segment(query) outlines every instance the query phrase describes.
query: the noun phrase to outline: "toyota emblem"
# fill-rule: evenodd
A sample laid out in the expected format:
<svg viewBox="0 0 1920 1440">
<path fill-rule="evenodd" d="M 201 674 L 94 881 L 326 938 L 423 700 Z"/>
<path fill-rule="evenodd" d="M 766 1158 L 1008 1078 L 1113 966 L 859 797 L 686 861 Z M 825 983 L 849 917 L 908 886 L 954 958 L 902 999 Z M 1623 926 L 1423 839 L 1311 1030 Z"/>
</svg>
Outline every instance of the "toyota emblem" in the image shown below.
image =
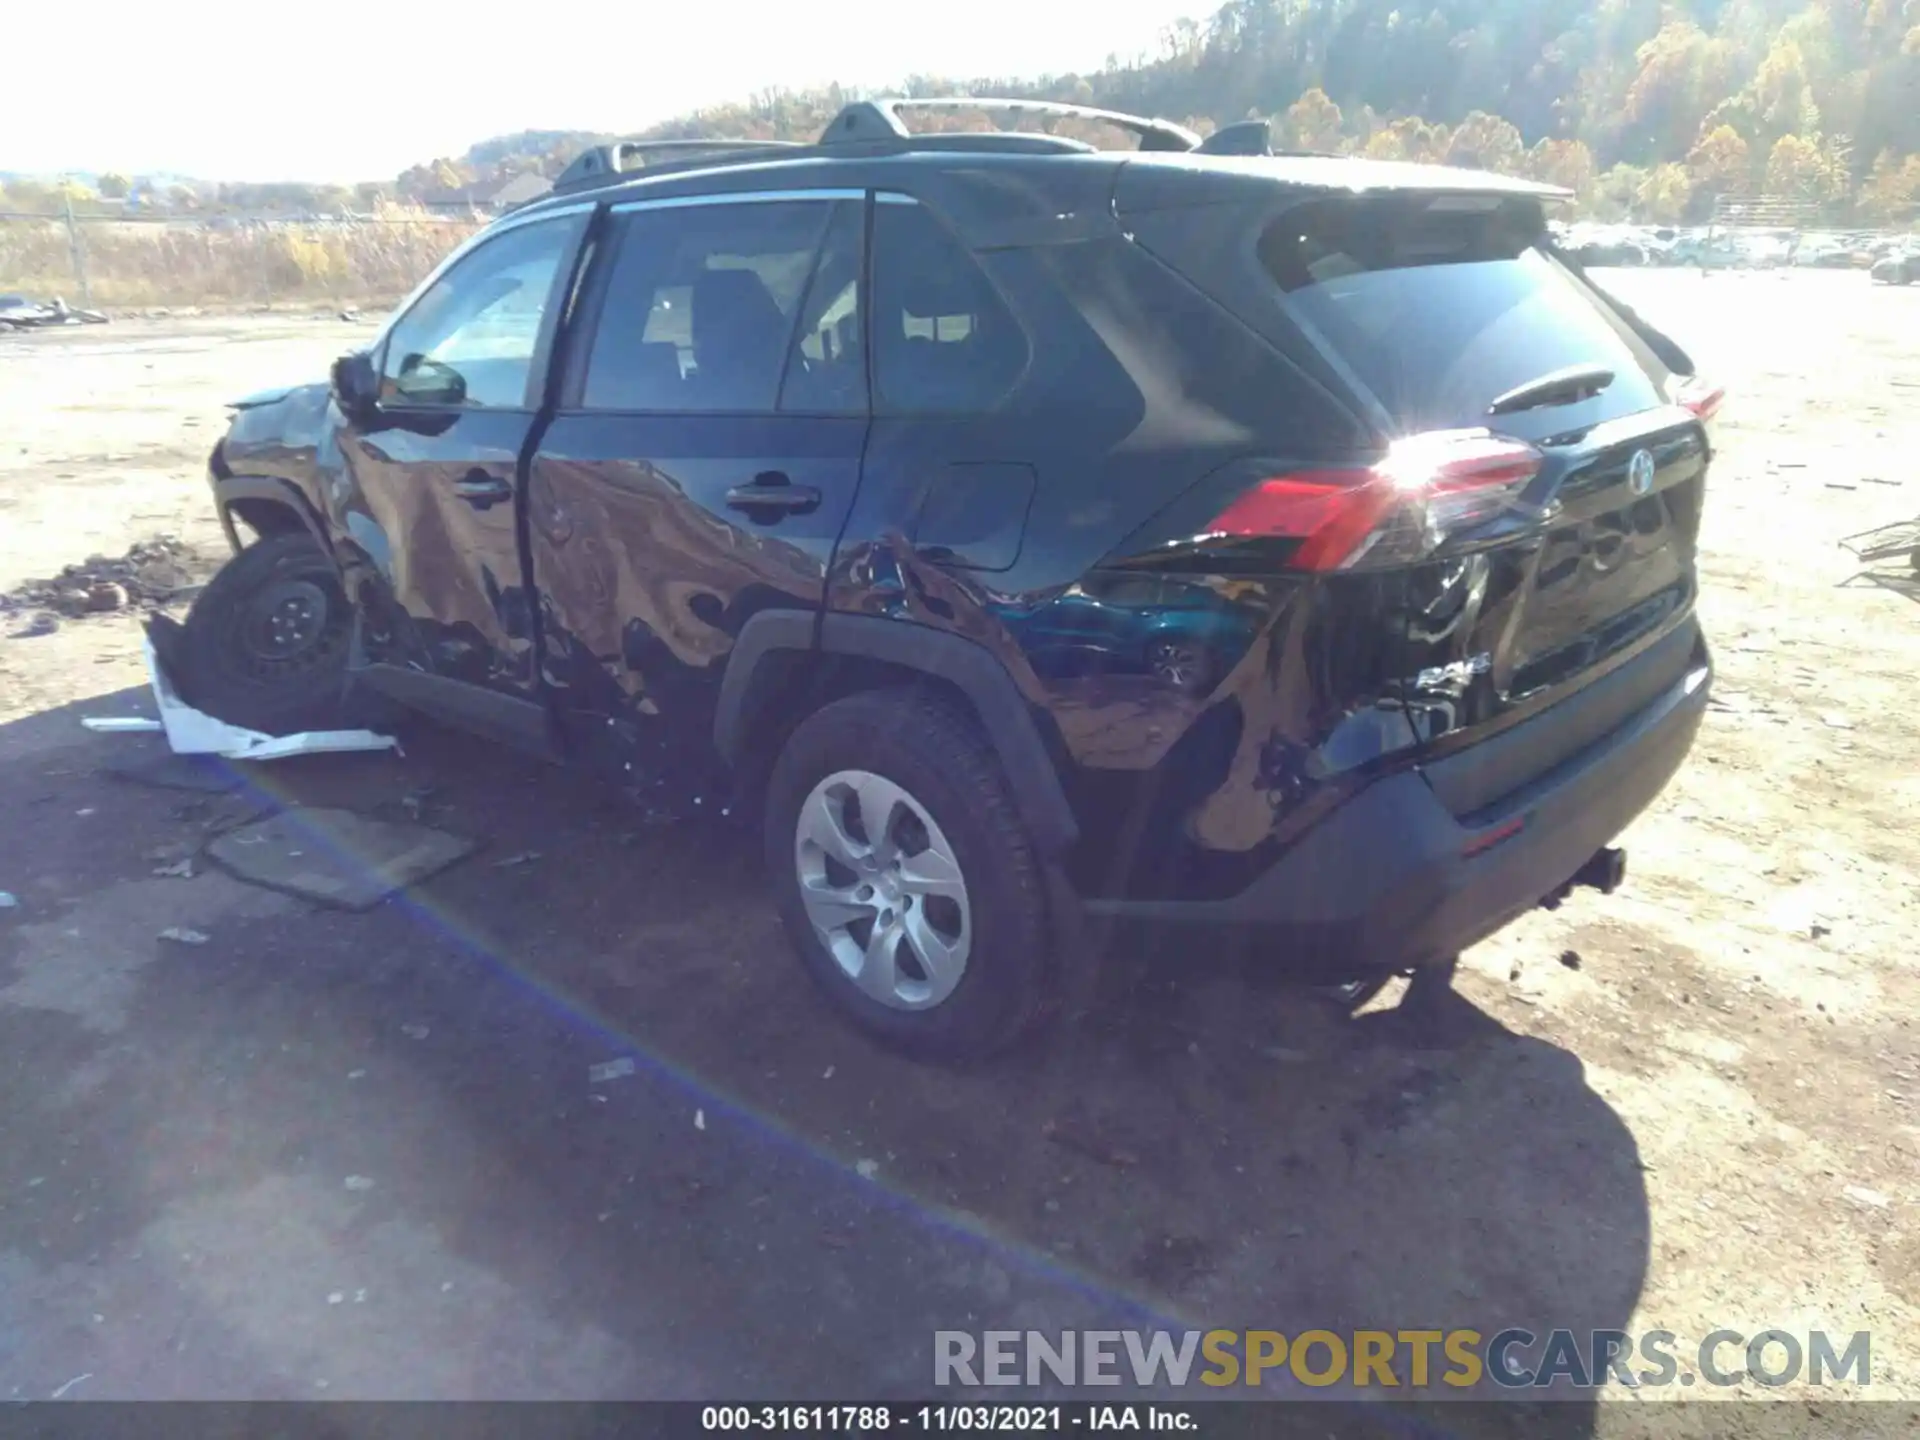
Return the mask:
<svg viewBox="0 0 1920 1440">
<path fill-rule="evenodd" d="M 1651 493 L 1655 480 L 1655 463 L 1649 451 L 1642 449 L 1635 452 L 1630 461 L 1628 469 L 1628 478 L 1631 491 L 1636 495 L 1643 496 Z"/>
</svg>

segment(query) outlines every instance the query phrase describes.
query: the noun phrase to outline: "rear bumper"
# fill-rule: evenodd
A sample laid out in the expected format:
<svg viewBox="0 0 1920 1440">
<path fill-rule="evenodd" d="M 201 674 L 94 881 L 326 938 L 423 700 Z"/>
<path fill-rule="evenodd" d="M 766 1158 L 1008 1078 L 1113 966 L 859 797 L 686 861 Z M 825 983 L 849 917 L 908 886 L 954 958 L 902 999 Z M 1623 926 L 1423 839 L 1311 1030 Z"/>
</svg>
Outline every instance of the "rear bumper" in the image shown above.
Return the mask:
<svg viewBox="0 0 1920 1440">
<path fill-rule="evenodd" d="M 1410 968 L 1444 958 L 1484 939 L 1559 889 L 1655 799 L 1687 757 L 1706 707 L 1712 675 L 1704 643 L 1679 678 L 1609 731 L 1498 804 L 1463 818 L 1455 817 L 1418 769 L 1387 776 L 1361 792 L 1301 840 L 1252 886 L 1229 899 L 1199 903 L 1088 901 L 1088 912 L 1103 918 L 1219 926 L 1242 932 L 1304 978 L 1340 978 L 1370 971 Z M 1557 724 L 1551 710 L 1526 724 Z"/>
</svg>

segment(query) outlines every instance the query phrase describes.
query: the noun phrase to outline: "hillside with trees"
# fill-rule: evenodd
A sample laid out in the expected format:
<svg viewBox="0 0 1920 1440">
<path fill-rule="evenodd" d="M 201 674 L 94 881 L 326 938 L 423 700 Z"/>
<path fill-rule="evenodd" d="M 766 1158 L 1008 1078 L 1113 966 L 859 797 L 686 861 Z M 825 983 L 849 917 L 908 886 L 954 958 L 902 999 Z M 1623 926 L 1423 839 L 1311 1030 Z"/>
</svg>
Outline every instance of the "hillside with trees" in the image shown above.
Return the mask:
<svg viewBox="0 0 1920 1440">
<path fill-rule="evenodd" d="M 1096 72 L 1038 78 L 912 78 L 891 94 L 989 94 L 1068 101 L 1177 119 L 1200 131 L 1251 117 L 1268 117 L 1282 147 L 1437 161 L 1532 175 L 1573 189 L 1586 216 L 1668 222 L 1705 218 L 1718 196 L 1767 194 L 1805 201 L 1834 223 L 1913 224 L 1920 216 L 1920 0 L 1230 0 L 1206 20 L 1172 26 L 1153 56 L 1111 59 Z M 374 208 L 389 200 L 453 209 L 488 205 L 519 175 L 555 176 L 585 146 L 615 137 L 574 131 L 529 129 L 416 165 L 391 180 L 350 186 L 194 184 L 110 175 L 59 182 L 8 176 L 0 186 L 0 210 L 106 209 L 131 204 L 178 210 L 333 213 Z M 742 137 L 812 140 L 855 91 L 836 86 L 814 91 L 762 93 L 637 131 L 636 138 Z M 1050 127 L 1101 144 L 1129 144 L 1118 132 L 1066 122 Z M 986 121 L 951 114 L 915 122 L 957 127 Z"/>
<path fill-rule="evenodd" d="M 1449 162 L 1528 174 L 1572 188 L 1586 214 L 1665 221 L 1700 217 L 1720 194 L 1769 193 L 1815 202 L 1834 220 L 1909 223 L 1920 203 L 1920 0 L 1231 0 L 1204 22 L 1185 22 L 1167 31 L 1158 54 L 1080 75 L 963 81 L 916 76 L 899 93 L 929 96 L 964 93 L 1064 100 L 1179 119 L 1202 131 L 1254 115 L 1271 118 L 1277 143 L 1290 147 Z M 833 87 L 821 91 L 765 93 L 649 128 L 640 139 L 722 135 L 811 140 L 853 92 Z M 595 135 L 548 131 L 498 139 L 401 177 L 401 190 L 538 169 L 552 176 Z M 1096 143 L 1122 143 L 1096 129 L 1085 134 Z"/>
</svg>

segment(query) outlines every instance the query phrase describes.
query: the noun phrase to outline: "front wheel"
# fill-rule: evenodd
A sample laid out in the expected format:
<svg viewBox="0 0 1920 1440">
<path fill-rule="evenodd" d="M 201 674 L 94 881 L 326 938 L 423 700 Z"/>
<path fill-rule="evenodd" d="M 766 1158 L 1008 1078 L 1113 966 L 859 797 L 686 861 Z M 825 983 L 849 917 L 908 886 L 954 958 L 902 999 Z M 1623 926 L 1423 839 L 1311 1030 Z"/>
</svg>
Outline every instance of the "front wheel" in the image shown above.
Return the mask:
<svg viewBox="0 0 1920 1440">
<path fill-rule="evenodd" d="M 230 559 L 198 596 L 183 625 L 175 681 L 187 703 L 233 725 L 280 736 L 339 724 L 343 704 L 352 625 L 351 609 L 332 561 L 305 531 L 265 536 Z"/>
<path fill-rule="evenodd" d="M 765 814 L 765 853 L 783 923 L 809 974 L 832 1004 L 867 1034 L 910 1053 L 956 1060 L 979 1059 L 1017 1040 L 1039 1015 L 1047 990 L 1049 928 L 1042 870 L 997 758 L 967 719 L 936 698 L 903 689 L 862 693 L 827 706 L 799 725 L 774 767 Z"/>
</svg>

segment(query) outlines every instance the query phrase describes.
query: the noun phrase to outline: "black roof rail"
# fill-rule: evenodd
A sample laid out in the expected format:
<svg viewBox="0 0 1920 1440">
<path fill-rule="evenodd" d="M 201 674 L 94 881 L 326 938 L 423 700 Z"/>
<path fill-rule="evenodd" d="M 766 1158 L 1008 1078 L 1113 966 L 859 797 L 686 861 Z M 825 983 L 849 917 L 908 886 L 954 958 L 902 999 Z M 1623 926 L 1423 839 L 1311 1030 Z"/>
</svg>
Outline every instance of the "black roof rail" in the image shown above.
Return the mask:
<svg viewBox="0 0 1920 1440">
<path fill-rule="evenodd" d="M 978 96 L 899 98 L 859 101 L 847 105 L 824 130 L 818 143 L 822 148 L 846 144 L 911 141 L 915 149 L 937 137 L 909 131 L 898 113 L 904 109 L 954 109 L 1024 113 L 1102 122 L 1137 135 L 1141 151 L 1194 151 L 1203 143 L 1197 134 L 1172 122 L 1062 102 Z M 990 137 L 971 133 L 966 138 L 977 143 Z"/>
<path fill-rule="evenodd" d="M 863 147 L 885 150 L 1058 154 L 1089 152 L 1095 147 L 1070 137 L 1018 131 L 911 132 L 900 117 L 901 110 L 942 109 L 1009 112 L 1101 122 L 1137 135 L 1140 151 L 1229 155 L 1272 155 L 1266 121 L 1249 121 L 1229 126 L 1206 138 L 1170 121 L 1063 102 L 981 96 L 869 99 L 848 104 L 829 123 L 815 144 L 739 138 L 624 140 L 592 147 L 575 158 L 554 182 L 550 196 L 613 185 L 636 175 L 827 154 Z"/>
<path fill-rule="evenodd" d="M 681 139 L 673 140 L 619 141 L 593 147 L 576 156 L 553 184 L 552 194 L 612 184 L 637 172 L 667 168 L 689 168 L 718 161 L 738 163 L 780 155 L 807 148 L 794 142 L 738 139 Z"/>
</svg>

